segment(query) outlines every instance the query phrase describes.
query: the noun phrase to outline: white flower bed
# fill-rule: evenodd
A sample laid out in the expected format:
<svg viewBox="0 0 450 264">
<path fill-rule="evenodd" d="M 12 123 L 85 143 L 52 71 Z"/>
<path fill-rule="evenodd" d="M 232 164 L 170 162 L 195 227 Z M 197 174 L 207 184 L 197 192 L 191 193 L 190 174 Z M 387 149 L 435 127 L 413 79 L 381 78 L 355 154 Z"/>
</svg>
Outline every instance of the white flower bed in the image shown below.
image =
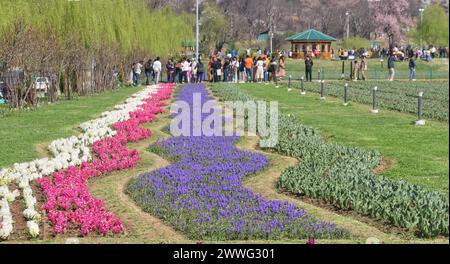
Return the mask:
<svg viewBox="0 0 450 264">
<path fill-rule="evenodd" d="M 48 148 L 54 159 L 45 158 L 26 163 L 15 164 L 12 168 L 0 169 L 0 239 L 7 239 L 13 230 L 13 220 L 9 205 L 11 203 L 21 195 L 19 190 L 10 191 L 8 185 L 15 183 L 20 188 L 25 208 L 22 215 L 28 220 L 27 225 L 30 236 L 34 238 L 39 235 L 39 223 L 41 219 L 41 215 L 36 210 L 35 206 L 37 201 L 33 194 L 30 183 L 37 179 L 48 176 L 57 171 L 73 166 L 79 165 L 92 159 L 90 148 L 94 142 L 103 139 L 112 137 L 117 133 L 109 127 L 115 123 L 125 121 L 129 119 L 129 114 L 137 110 L 139 105 L 144 104 L 143 100 L 149 97 L 149 94 L 155 94 L 157 89 L 155 85 L 144 89 L 126 100 L 124 104 L 115 106 L 115 110 L 102 113 L 101 117 L 84 123 L 80 125 L 82 132 L 78 137 L 73 136 L 69 138 L 56 140 L 51 143 Z"/>
</svg>

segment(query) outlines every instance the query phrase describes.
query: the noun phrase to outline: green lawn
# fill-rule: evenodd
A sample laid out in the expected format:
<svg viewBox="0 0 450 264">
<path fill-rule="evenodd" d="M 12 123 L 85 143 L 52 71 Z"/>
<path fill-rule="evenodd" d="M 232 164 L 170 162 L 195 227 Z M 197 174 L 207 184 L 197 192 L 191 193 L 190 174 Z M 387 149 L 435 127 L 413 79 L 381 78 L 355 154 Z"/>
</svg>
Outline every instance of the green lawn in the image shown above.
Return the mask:
<svg viewBox="0 0 450 264">
<path fill-rule="evenodd" d="M 428 121 L 425 127 L 414 127 L 415 116 L 393 111 L 383 110 L 377 115 L 371 114 L 369 106 L 354 103 L 347 107 L 343 106 L 342 100 L 334 98 L 328 98 L 325 102 L 318 99 L 318 94 L 310 94 L 302 97 L 298 91 L 288 93 L 286 88 L 275 89 L 273 85 L 241 84 L 239 87 L 255 97 L 270 101 L 278 101 L 281 111 L 295 115 L 303 123 L 312 127 L 319 128 L 328 139 L 332 142 L 350 146 L 379 150 L 385 158 L 393 162 L 393 167 L 382 173 L 392 179 L 404 179 L 410 182 L 422 185 L 432 190 L 436 190 L 448 193 L 449 183 L 449 131 L 447 122 Z"/>
<path fill-rule="evenodd" d="M 417 60 L 416 75 L 416 79 L 420 80 L 423 79 L 449 79 L 449 59 L 436 59 L 430 62 L 426 62 L 421 60 Z M 331 80 L 340 79 L 342 72 L 342 61 L 324 60 L 314 60 L 313 79 L 318 79 L 318 71 L 323 68 L 324 79 Z M 387 79 L 388 73 L 386 59 L 383 63 L 383 69 L 380 59 L 370 59 L 368 62 L 367 79 Z M 291 75 L 295 79 L 300 79 L 300 77 L 305 76 L 304 60 L 294 60 L 288 59 L 286 64 L 287 76 Z M 396 79 L 409 79 L 409 65 L 407 61 L 403 62 L 396 62 L 395 66 L 396 72 Z M 350 61 L 345 61 L 345 77 L 349 79 L 350 69 Z"/>
<path fill-rule="evenodd" d="M 411 82 L 407 80 L 391 82 L 377 80 L 350 82 L 339 80 L 331 80 L 325 82 L 324 88 L 326 96 L 334 96 L 340 98 L 344 98 L 344 89 L 345 83 L 348 83 L 348 100 L 351 101 L 371 105 L 373 96 L 373 87 L 378 86 L 377 99 L 377 106 L 382 109 L 388 109 L 413 114 L 417 114 L 418 108 L 418 96 L 419 92 L 424 92 L 423 99 L 423 118 L 448 122 L 449 112 L 449 80 L 421 81 Z M 317 81 L 305 83 L 304 87 L 306 91 L 320 93 L 320 89 L 321 85 Z M 300 90 L 300 82 L 295 82 L 292 87 Z"/>
<path fill-rule="evenodd" d="M 48 143 L 59 138 L 78 134 L 77 127 L 82 123 L 98 116 L 103 112 L 108 110 L 112 110 L 115 105 L 122 102 L 132 94 L 139 91 L 135 88 L 124 87 L 117 90 L 87 97 L 81 97 L 77 100 L 71 101 L 60 101 L 53 105 L 43 105 L 34 110 L 13 112 L 9 113 L 4 117 L 0 117 L 0 168 L 9 166 L 17 162 L 23 162 L 30 161 L 39 157 L 39 153 L 37 149 L 37 144 Z"/>
</svg>

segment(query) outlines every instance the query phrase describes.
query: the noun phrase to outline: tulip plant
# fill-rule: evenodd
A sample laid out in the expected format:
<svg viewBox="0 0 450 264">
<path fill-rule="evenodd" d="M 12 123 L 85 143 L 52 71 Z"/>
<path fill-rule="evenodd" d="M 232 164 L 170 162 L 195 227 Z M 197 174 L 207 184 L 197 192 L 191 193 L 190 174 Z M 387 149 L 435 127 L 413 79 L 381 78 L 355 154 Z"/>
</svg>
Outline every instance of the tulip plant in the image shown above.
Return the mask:
<svg viewBox="0 0 450 264">
<path fill-rule="evenodd" d="M 287 191 L 297 195 L 323 200 L 341 210 L 351 210 L 363 215 L 390 225 L 402 228 L 421 237 L 449 236 L 449 200 L 444 194 L 427 190 L 419 186 L 403 181 L 393 180 L 381 175 L 377 176 L 373 175 L 373 169 L 380 164 L 382 158 L 381 154 L 375 151 L 367 151 L 356 148 L 324 143 L 321 133 L 316 129 L 302 125 L 297 119 L 285 114 L 279 114 L 279 142 L 272 150 L 284 155 L 292 156 L 300 161 L 297 165 L 290 167 L 283 172 L 278 184 L 279 191 Z M 229 86 L 221 86 L 220 88 L 214 87 L 212 92 L 224 100 L 251 100 L 249 95 L 235 87 Z"/>
</svg>

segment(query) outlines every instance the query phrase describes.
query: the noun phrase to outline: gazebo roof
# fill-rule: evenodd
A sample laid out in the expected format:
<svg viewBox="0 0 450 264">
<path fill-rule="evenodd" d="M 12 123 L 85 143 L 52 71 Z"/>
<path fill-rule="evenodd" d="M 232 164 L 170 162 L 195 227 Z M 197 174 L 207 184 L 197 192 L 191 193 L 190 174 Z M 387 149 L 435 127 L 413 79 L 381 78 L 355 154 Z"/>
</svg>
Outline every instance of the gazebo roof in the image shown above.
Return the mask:
<svg viewBox="0 0 450 264">
<path fill-rule="evenodd" d="M 298 33 L 286 39 L 288 41 L 336 41 L 336 39 L 330 36 L 318 31 L 313 29 L 310 29 L 304 32 Z"/>
</svg>

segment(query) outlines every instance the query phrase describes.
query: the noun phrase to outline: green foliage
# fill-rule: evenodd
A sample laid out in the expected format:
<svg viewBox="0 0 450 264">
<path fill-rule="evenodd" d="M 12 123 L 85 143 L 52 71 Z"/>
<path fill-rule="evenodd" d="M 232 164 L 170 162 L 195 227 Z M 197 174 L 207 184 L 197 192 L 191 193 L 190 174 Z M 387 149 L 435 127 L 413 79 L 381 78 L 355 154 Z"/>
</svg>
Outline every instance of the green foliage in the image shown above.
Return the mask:
<svg viewBox="0 0 450 264">
<path fill-rule="evenodd" d="M 294 157 L 301 161 L 298 165 L 291 167 L 284 171 L 278 184 L 278 188 L 300 195 L 321 199 L 341 209 L 354 211 L 362 215 L 378 220 L 385 221 L 395 226 L 408 229 L 412 232 L 417 231 L 419 235 L 426 237 L 432 237 L 449 234 L 449 205 L 448 200 L 443 194 L 426 190 L 419 186 L 402 181 L 394 181 L 382 176 L 373 175 L 372 170 L 380 164 L 382 158 L 380 153 L 373 151 L 364 151 L 359 149 L 324 143 L 320 131 L 300 124 L 295 118 L 281 113 L 279 119 L 279 144 L 273 149 L 282 154 Z M 213 86 L 213 92 L 223 100 L 239 100 L 244 101 L 249 99 L 248 95 L 232 86 Z"/>
<path fill-rule="evenodd" d="M 209 50 L 212 48 L 220 48 L 223 44 L 228 33 L 227 28 L 227 22 L 224 16 L 218 7 L 214 4 L 206 3 L 202 11 L 201 16 L 201 21 L 200 40 L 204 55 L 205 54 L 209 54 Z"/>
<path fill-rule="evenodd" d="M 56 0 L 39 1 L 15 0 L 3 0 L 0 9 L 0 32 L 9 27 L 13 22 L 19 18 L 23 19 L 26 23 L 44 32 L 49 31 L 56 32 L 60 40 L 67 40 L 71 35 L 76 34 L 87 48 L 95 48 L 105 44 L 110 45 L 119 44 L 122 51 L 126 54 L 137 51 L 141 51 L 146 53 L 166 55 L 180 50 L 182 40 L 192 40 L 194 20 L 191 15 L 173 13 L 170 9 L 151 11 L 146 7 L 146 0 L 136 0 L 130 1 L 126 0 L 104 1 L 86 0 L 78 1 Z"/>
<path fill-rule="evenodd" d="M 358 37 L 351 37 L 349 38 L 344 40 L 342 45 L 343 45 L 344 48 L 349 49 L 356 48 L 354 49 L 365 48 L 369 48 L 370 46 L 370 44 L 368 40 L 364 38 Z"/>
<path fill-rule="evenodd" d="M 424 42 L 430 45 L 445 46 L 449 46 L 449 18 L 444 9 L 440 5 L 436 4 L 427 7 L 423 13 L 423 20 L 421 24 L 419 21 L 417 28 L 413 31 L 412 36 L 416 43 L 420 43 L 420 39 L 422 38 Z"/>
</svg>

